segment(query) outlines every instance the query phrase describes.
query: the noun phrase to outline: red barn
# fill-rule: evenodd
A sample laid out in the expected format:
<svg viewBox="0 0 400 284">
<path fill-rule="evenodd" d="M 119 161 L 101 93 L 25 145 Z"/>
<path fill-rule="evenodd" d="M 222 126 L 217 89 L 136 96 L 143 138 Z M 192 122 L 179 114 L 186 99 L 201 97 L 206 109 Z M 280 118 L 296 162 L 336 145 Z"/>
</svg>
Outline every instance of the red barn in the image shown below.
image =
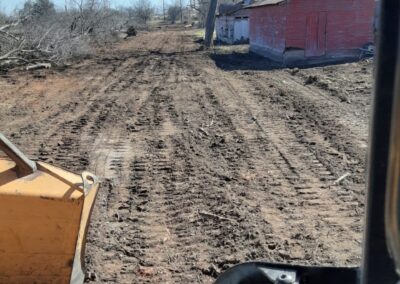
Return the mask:
<svg viewBox="0 0 400 284">
<path fill-rule="evenodd" d="M 250 10 L 249 19 L 250 31 L 249 35 L 251 51 L 278 61 L 284 62 L 288 64 L 300 61 L 309 60 L 321 61 L 340 59 L 350 57 L 359 56 L 361 48 L 373 42 L 373 27 L 375 4 L 375 0 L 266 0 L 247 6 Z"/>
</svg>

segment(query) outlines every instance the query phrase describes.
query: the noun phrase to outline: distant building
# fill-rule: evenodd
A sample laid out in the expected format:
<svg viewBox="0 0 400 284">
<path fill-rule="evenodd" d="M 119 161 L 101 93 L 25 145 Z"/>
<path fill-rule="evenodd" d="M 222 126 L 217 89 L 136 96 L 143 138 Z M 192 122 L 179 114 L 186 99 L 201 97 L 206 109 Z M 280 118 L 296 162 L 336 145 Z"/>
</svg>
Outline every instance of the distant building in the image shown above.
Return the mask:
<svg viewBox="0 0 400 284">
<path fill-rule="evenodd" d="M 251 2 L 247 0 L 234 4 L 220 4 L 218 8 L 218 13 L 216 17 L 216 31 L 217 41 L 224 43 L 230 44 L 239 43 L 247 43 L 249 39 L 249 10 L 243 8 Z"/>
<path fill-rule="evenodd" d="M 281 62 L 290 64 L 308 60 L 321 61 L 334 60 L 358 56 L 362 48 L 374 41 L 373 31 L 375 0 L 265 0 L 248 6 L 249 12 L 250 30 L 249 34 L 251 51 Z"/>
</svg>

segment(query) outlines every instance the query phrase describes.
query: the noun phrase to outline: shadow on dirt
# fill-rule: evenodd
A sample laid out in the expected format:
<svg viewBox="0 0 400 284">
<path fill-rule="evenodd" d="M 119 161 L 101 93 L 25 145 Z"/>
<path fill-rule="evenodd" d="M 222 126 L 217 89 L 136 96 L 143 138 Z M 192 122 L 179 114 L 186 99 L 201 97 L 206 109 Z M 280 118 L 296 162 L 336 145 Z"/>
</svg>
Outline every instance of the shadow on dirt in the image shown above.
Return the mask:
<svg viewBox="0 0 400 284">
<path fill-rule="evenodd" d="M 220 54 L 216 53 L 210 54 L 211 59 L 214 61 L 218 68 L 228 71 L 243 70 L 241 71 L 249 70 L 262 71 L 283 68 L 282 64 L 277 63 L 270 60 L 266 58 L 253 53 L 238 53 L 235 52 L 226 54 Z"/>
<path fill-rule="evenodd" d="M 349 63 L 356 62 L 362 60 L 367 60 L 371 57 L 357 58 L 344 58 L 340 60 L 336 59 L 329 60 L 324 62 L 304 62 L 296 64 L 292 66 L 285 66 L 284 64 L 276 62 L 251 52 L 246 53 L 236 52 L 230 53 L 216 53 L 210 54 L 210 58 L 214 61 L 218 68 L 228 71 L 265 71 L 278 69 L 291 68 L 306 69 L 310 68 L 321 67 L 344 64 Z"/>
</svg>

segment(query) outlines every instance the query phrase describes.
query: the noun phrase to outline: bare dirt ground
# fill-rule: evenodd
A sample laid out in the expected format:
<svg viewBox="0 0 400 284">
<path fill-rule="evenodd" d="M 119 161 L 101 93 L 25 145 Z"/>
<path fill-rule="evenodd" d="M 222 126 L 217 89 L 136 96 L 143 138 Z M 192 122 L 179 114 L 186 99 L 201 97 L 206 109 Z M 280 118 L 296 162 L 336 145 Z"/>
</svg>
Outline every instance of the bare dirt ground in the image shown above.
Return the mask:
<svg viewBox="0 0 400 284">
<path fill-rule="evenodd" d="M 372 65 L 370 61 L 318 68 L 267 70 L 277 67 L 255 56 L 202 51 L 192 31 L 160 31 L 140 35 L 92 58 L 73 65 L 65 70 L 48 70 L 31 73 L 16 71 L 0 76 L 0 129 L 32 158 L 55 164 L 77 172 L 87 169 L 97 174 L 103 181 L 95 209 L 87 245 L 87 267 L 91 274 L 89 282 L 104 283 L 211 283 L 220 272 L 239 262 L 264 259 L 275 262 L 346 265 L 356 265 L 360 261 L 364 202 L 364 174 L 372 80 Z M 338 184 L 335 180 L 347 173 L 347 177 Z"/>
</svg>

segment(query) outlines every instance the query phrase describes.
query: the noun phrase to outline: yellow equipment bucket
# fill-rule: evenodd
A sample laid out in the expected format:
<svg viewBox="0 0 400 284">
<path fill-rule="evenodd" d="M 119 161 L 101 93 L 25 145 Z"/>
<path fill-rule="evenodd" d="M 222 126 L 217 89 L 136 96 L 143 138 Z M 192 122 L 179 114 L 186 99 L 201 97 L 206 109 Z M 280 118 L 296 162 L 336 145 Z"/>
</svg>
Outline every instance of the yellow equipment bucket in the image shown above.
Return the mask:
<svg viewBox="0 0 400 284">
<path fill-rule="evenodd" d="M 84 279 L 83 265 L 84 261 L 84 249 L 88 224 L 98 189 L 98 182 L 95 176 L 86 172 L 80 176 L 44 163 L 36 163 L 28 159 L 0 133 L 0 150 L 6 154 L 4 158 L 0 157 L 0 283 L 83 283 Z"/>
</svg>

